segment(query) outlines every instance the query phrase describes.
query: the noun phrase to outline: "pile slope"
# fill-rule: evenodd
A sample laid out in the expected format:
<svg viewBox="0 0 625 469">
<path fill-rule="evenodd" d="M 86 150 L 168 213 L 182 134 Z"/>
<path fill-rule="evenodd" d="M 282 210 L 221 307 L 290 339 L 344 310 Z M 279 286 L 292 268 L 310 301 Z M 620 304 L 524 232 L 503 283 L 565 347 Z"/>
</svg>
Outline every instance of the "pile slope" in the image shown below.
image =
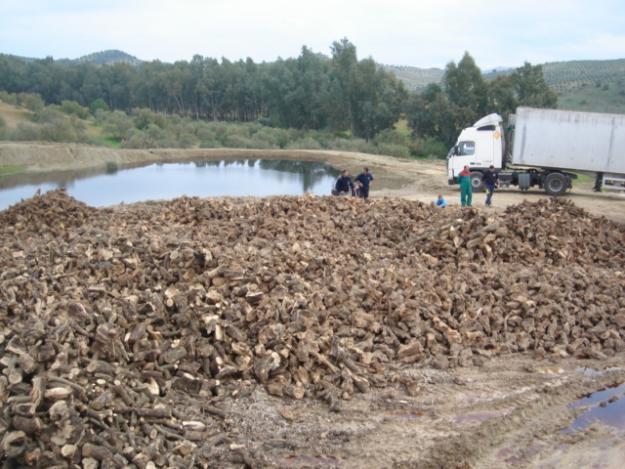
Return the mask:
<svg viewBox="0 0 625 469">
<path fill-rule="evenodd" d="M 389 383 L 391 372 L 404 367 L 431 366 L 442 368 L 478 365 L 495 354 L 530 351 L 539 355 L 603 358 L 625 350 L 625 237 L 622 225 L 590 216 L 567 201 L 553 200 L 510 207 L 504 216 L 476 210 L 439 210 L 421 203 L 383 198 L 366 203 L 348 198 L 280 197 L 254 200 L 182 198 L 167 202 L 93 209 L 58 191 L 32 198 L 0 213 L 0 261 L 4 267 L 0 279 L 0 385 L 2 460 L 13 464 L 45 467 L 81 463 L 109 467 L 194 466 L 263 465 L 263 455 L 224 415 L 219 404 L 242 395 L 258 384 L 282 399 L 320 398 L 338 412 L 344 399 Z"/>
</svg>

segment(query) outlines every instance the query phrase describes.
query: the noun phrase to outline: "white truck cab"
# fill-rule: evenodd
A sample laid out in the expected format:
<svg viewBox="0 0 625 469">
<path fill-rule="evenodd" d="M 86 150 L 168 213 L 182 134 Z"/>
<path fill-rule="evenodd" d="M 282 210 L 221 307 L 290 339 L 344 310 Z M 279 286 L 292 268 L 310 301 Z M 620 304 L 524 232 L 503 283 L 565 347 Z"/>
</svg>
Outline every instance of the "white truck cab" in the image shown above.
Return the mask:
<svg viewBox="0 0 625 469">
<path fill-rule="evenodd" d="M 458 183 L 457 176 L 466 164 L 470 169 L 473 190 L 483 190 L 482 174 L 491 165 L 497 170 L 499 183 L 505 187 L 514 186 L 523 191 L 536 186 L 543 189 L 550 196 L 560 196 L 571 188 L 578 171 L 595 173 L 595 190 L 609 189 L 625 191 L 625 134 L 625 115 L 524 107 L 518 107 L 514 115 L 510 115 L 508 123 L 512 152 L 506 152 L 502 119 L 498 114 L 490 114 L 477 121 L 473 126 L 463 129 L 448 155 L 448 180 L 451 185 Z"/>
<path fill-rule="evenodd" d="M 465 165 L 470 167 L 472 174 L 472 182 L 474 190 L 482 190 L 482 171 L 492 165 L 498 170 L 502 168 L 504 149 L 504 137 L 502 125 L 502 119 L 500 115 L 493 113 L 480 119 L 471 127 L 463 129 L 458 138 L 456 144 L 450 150 L 448 154 L 448 174 L 449 184 L 457 183 L 457 176 L 462 170 Z"/>
</svg>

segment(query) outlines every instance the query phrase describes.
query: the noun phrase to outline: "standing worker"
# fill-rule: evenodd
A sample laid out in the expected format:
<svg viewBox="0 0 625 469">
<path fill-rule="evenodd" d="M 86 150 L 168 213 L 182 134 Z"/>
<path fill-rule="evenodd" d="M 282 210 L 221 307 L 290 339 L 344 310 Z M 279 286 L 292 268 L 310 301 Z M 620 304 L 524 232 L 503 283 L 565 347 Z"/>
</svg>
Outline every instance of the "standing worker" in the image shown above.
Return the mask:
<svg viewBox="0 0 625 469">
<path fill-rule="evenodd" d="M 359 184 L 359 196 L 366 200 L 368 199 L 370 182 L 374 179 L 372 174 L 369 171 L 368 167 L 364 167 L 363 172 L 358 175 L 355 179 Z"/>
<path fill-rule="evenodd" d="M 458 179 L 460 184 L 461 192 L 461 206 L 464 207 L 466 206 L 471 207 L 472 203 L 472 191 L 471 174 L 469 168 L 469 166 L 465 165 L 462 171 L 458 175 Z"/>
<path fill-rule="evenodd" d="M 485 204 L 486 206 L 490 207 L 492 203 L 492 198 L 495 188 L 498 184 L 498 174 L 495 170 L 494 166 L 490 165 L 488 169 L 483 172 L 482 180 L 487 192 Z"/>
</svg>

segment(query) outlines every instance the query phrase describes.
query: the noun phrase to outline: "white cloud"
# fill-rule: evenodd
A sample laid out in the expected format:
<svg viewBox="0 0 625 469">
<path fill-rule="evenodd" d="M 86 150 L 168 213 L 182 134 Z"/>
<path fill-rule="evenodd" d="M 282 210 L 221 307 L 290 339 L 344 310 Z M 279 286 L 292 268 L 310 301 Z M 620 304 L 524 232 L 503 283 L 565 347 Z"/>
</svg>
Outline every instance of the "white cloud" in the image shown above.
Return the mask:
<svg viewBox="0 0 625 469">
<path fill-rule="evenodd" d="M 378 62 L 424 66 L 444 66 L 449 60 L 458 60 L 467 49 L 483 68 L 520 64 L 525 60 L 536 62 L 582 58 L 623 57 L 624 53 L 625 9 L 618 0 L 596 0 L 592 8 L 583 0 L 532 0 L 503 3 L 481 0 L 435 0 L 342 1 L 319 0 L 307 2 L 280 0 L 181 0 L 176 2 L 163 0 L 95 1 L 63 0 L 54 2 L 5 0 L 0 5 L 0 51 L 33 56 L 75 57 L 98 50 L 118 48 L 144 59 L 189 60 L 194 54 L 235 59 L 250 56 L 257 61 L 297 55 L 303 44 L 328 54 L 331 41 L 346 37 L 356 44 L 361 56 L 373 56 Z"/>
</svg>

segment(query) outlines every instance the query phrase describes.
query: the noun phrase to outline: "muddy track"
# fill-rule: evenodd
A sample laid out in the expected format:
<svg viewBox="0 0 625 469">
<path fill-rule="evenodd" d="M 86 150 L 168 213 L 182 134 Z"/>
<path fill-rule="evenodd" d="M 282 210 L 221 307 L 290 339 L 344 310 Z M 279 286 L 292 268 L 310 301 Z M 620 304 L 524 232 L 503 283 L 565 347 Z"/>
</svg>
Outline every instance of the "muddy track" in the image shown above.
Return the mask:
<svg viewBox="0 0 625 469">
<path fill-rule="evenodd" d="M 340 413 L 332 413 L 316 402 L 283 401 L 256 391 L 246 399 L 233 402 L 230 411 L 237 425 L 245 423 L 247 437 L 264 456 L 264 464 L 271 467 L 355 467 L 478 468 L 537 467 L 558 448 L 569 457 L 592 438 L 613 436 L 614 431 L 592 429 L 569 433 L 563 432 L 580 411 L 569 406 L 579 398 L 604 387 L 625 381 L 625 370 L 606 371 L 603 375 L 589 377 L 580 372 L 580 367 L 607 367 L 621 364 L 624 356 L 615 356 L 606 363 L 589 360 L 538 361 L 531 355 L 501 357 L 487 361 L 484 366 L 443 370 L 428 368 L 405 368 L 394 372 L 391 379 L 396 384 L 346 402 Z M 608 464 L 597 467 L 620 467 Z"/>
<path fill-rule="evenodd" d="M 491 403 L 489 411 L 502 414 L 476 426 L 465 429 L 457 435 L 452 435 L 431 447 L 423 458 L 416 460 L 417 466 L 427 468 L 450 467 L 502 467 L 505 463 L 517 464 L 530 463 L 525 459 L 532 455 L 532 446 L 536 444 L 536 440 L 557 443 L 561 442 L 558 432 L 567 426 L 575 416 L 575 411 L 569 407 L 573 401 L 600 388 L 625 381 L 625 372 L 620 371 L 607 374 L 598 380 L 576 383 L 574 377 L 557 382 L 537 386 L 519 395 L 502 398 Z M 497 458 L 498 453 L 503 455 Z"/>
</svg>

